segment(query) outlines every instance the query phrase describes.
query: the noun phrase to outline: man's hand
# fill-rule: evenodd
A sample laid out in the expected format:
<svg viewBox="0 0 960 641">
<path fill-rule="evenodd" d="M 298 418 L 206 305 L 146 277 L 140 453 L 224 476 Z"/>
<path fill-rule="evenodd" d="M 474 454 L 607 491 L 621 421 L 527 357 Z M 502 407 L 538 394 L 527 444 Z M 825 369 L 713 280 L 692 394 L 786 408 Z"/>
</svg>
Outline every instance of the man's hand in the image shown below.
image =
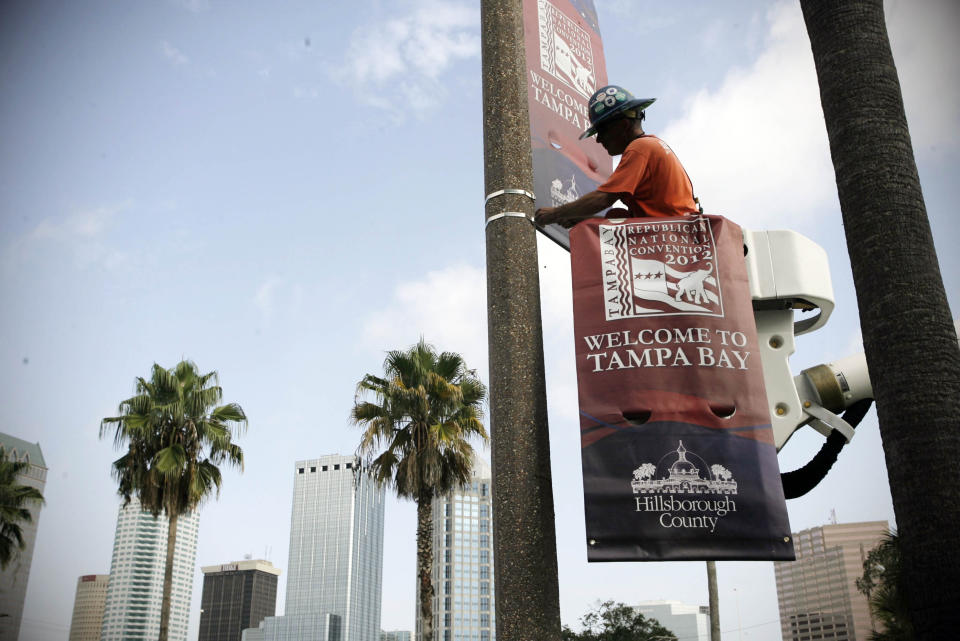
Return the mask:
<svg viewBox="0 0 960 641">
<path fill-rule="evenodd" d="M 544 226 L 551 224 L 557 224 L 568 229 L 572 227 L 589 216 L 585 216 L 581 213 L 565 211 L 561 208 L 553 207 L 544 207 L 536 210 L 534 219 L 537 224 Z"/>
<path fill-rule="evenodd" d="M 597 191 L 593 191 L 574 201 L 557 207 L 544 207 L 536 210 L 534 219 L 537 224 L 544 226 L 550 224 L 558 224 L 566 228 L 571 228 L 579 222 L 588 218 L 612 205 L 617 199 L 618 195 Z"/>
</svg>

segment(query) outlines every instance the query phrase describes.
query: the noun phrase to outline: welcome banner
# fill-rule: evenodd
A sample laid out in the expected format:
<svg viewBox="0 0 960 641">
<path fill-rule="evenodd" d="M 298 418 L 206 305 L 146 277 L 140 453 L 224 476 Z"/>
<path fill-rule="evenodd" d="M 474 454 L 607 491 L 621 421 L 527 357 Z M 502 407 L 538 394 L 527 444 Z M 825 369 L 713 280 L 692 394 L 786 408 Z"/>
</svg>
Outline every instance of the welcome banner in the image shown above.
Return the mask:
<svg viewBox="0 0 960 641">
<path fill-rule="evenodd" d="M 749 560 L 794 559 L 794 553 L 765 392 L 739 226 L 717 215 L 673 218 L 610 220 L 592 219 L 579 224 L 570 233 L 588 561 L 731 559 Z"/>
<path fill-rule="evenodd" d="M 612 160 L 594 139 L 578 140 L 579 135 L 589 127 L 588 107 L 589 97 L 599 88 L 607 84 L 604 56 L 597 23 L 597 15 L 592 0 L 523 0 L 523 11 L 530 125 L 533 160 L 535 207 L 560 206 L 592 191 L 612 173 Z M 543 230 L 552 239 L 568 247 L 568 231 L 559 225 L 551 225 Z"/>
</svg>

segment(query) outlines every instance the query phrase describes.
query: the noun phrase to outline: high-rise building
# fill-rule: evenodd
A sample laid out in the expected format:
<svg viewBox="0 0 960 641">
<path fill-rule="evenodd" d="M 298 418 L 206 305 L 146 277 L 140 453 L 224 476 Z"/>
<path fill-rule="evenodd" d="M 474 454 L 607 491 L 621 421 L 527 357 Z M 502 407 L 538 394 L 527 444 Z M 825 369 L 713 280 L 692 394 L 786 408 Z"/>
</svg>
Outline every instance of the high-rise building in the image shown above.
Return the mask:
<svg viewBox="0 0 960 641">
<path fill-rule="evenodd" d="M 463 487 L 433 499 L 433 552 L 432 573 L 435 595 L 433 600 L 434 638 L 438 641 L 495 641 L 494 590 L 491 481 L 490 466 L 480 458 L 475 457 L 470 481 Z M 419 636 L 422 621 L 419 615 L 419 605 L 416 605 L 416 629 Z"/>
<path fill-rule="evenodd" d="M 201 614 L 198 641 L 240 641 L 243 629 L 257 627 L 264 618 L 275 615 L 278 576 L 281 572 L 266 560 L 244 560 L 227 564 L 201 567 L 204 577 L 201 601 Z"/>
<path fill-rule="evenodd" d="M 314 641 L 378 641 L 380 633 L 383 545 L 384 490 L 359 470 L 359 460 L 353 456 L 329 455 L 318 459 L 297 461 L 294 467 L 294 491 L 290 538 L 285 615 L 276 617 L 267 617 L 257 629 L 245 630 L 244 641 L 290 641 L 309 638 Z"/>
<path fill-rule="evenodd" d="M 25 548 L 21 550 L 16 550 L 15 555 L 6 568 L 0 571 L 0 612 L 6 616 L 0 617 L 0 639 L 18 639 L 26 592 L 35 544 L 41 507 L 40 503 L 32 503 L 28 508 L 32 518 L 30 523 L 20 523 Z M 31 443 L 7 434 L 0 433 L 0 453 L 9 460 L 27 463 L 27 468 L 16 478 L 19 484 L 36 488 L 42 493 L 44 489 L 48 470 L 38 443 Z"/>
<path fill-rule="evenodd" d="M 403 631 L 396 630 L 392 631 L 381 631 L 380 637 L 380 641 L 412 641 L 412 633 L 409 631 Z"/>
<path fill-rule="evenodd" d="M 141 508 L 138 500 L 134 497 L 129 504 L 119 509 L 101 639 L 103 641 L 151 641 L 159 635 L 164 570 L 167 550 L 168 520 L 162 513 L 156 518 Z M 169 641 L 186 641 L 195 567 L 199 518 L 195 512 L 180 515 L 177 520 L 169 628 Z"/>
<path fill-rule="evenodd" d="M 82 575 L 78 579 L 69 637 L 69 641 L 99 641 L 100 638 L 108 584 L 109 575 Z"/>
<path fill-rule="evenodd" d="M 684 604 L 678 601 L 667 600 L 641 602 L 633 609 L 649 619 L 654 619 L 676 636 L 679 641 L 710 641 L 710 634 L 709 607 Z"/>
<path fill-rule="evenodd" d="M 797 560 L 774 563 L 782 634 L 784 641 L 806 641 L 810 639 L 846 641 L 866 641 L 874 627 L 867 598 L 856 589 L 855 581 L 863 574 L 863 562 L 870 551 L 880 543 L 889 528 L 887 521 L 842 524 L 831 524 L 805 530 L 792 534 Z"/>
</svg>

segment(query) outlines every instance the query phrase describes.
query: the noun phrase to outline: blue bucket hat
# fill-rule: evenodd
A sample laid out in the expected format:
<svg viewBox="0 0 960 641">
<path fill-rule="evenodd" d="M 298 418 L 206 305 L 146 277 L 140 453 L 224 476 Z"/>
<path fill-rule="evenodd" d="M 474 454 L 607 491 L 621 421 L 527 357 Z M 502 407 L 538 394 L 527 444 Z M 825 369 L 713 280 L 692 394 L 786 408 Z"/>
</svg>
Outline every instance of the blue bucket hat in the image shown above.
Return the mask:
<svg viewBox="0 0 960 641">
<path fill-rule="evenodd" d="M 609 85 L 599 89 L 591 96 L 588 107 L 591 126 L 578 139 L 583 139 L 597 134 L 597 127 L 603 123 L 609 121 L 622 112 L 633 109 L 642 111 L 656 100 L 655 98 L 636 99 L 628 90 L 616 85 Z"/>
</svg>

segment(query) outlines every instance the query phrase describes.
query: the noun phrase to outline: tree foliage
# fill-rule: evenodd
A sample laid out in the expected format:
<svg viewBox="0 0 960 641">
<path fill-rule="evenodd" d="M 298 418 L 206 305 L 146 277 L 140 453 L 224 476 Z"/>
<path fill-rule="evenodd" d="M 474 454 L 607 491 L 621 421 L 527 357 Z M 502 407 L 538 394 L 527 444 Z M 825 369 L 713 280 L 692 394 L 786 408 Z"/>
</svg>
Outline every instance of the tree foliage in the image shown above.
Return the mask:
<svg viewBox="0 0 960 641">
<path fill-rule="evenodd" d="M 482 403 L 487 391 L 473 370 L 468 370 L 461 356 L 451 352 L 436 353 L 432 347 L 422 340 L 407 351 L 390 351 L 385 359 L 383 377 L 367 374 L 357 386 L 358 395 L 351 416 L 352 422 L 365 428 L 358 451 L 366 469 L 379 484 L 390 486 L 400 497 L 418 500 L 425 490 L 431 497 L 447 492 L 469 480 L 473 457 L 470 439 L 476 437 L 485 441 L 488 436 L 482 423 Z M 374 400 L 361 400 L 371 394 Z"/>
<path fill-rule="evenodd" d="M 654 619 L 645 617 L 633 608 L 624 604 L 609 600 L 598 604 L 597 609 L 587 613 L 579 620 L 583 631 L 575 632 L 567 626 L 562 627 L 562 641 L 676 641 L 676 636 Z"/>
<path fill-rule="evenodd" d="M 358 385 L 351 421 L 364 429 L 358 451 L 363 469 L 379 484 L 391 487 L 400 497 L 413 499 L 417 504 L 417 571 L 423 641 L 433 641 L 432 599 L 434 590 L 430 576 L 432 557 L 432 499 L 466 483 L 470 478 L 474 454 L 470 440 L 475 437 L 485 441 L 487 434 L 481 421 L 486 389 L 459 354 L 448 352 L 438 353 L 422 339 L 407 351 L 390 351 L 385 359 L 383 376 L 365 375 Z"/>
<path fill-rule="evenodd" d="M 28 469 L 30 463 L 11 460 L 4 454 L 0 459 L 0 569 L 4 569 L 26 546 L 23 536 L 22 526 L 32 522 L 31 506 L 45 502 L 42 494 L 38 489 L 20 483 L 18 476 Z"/>
<path fill-rule="evenodd" d="M 170 614 L 173 559 L 175 548 L 177 520 L 179 516 L 193 511 L 214 492 L 219 495 L 222 479 L 219 465 L 227 464 L 243 468 L 243 451 L 233 440 L 234 433 L 241 433 L 247 427 L 247 419 L 241 407 L 234 403 L 220 405 L 222 394 L 216 371 L 201 375 L 194 363 L 185 360 L 168 370 L 154 363 L 149 380 L 137 377 L 134 396 L 121 402 L 118 416 L 102 419 L 100 430 L 101 439 L 113 429 L 115 446 L 127 452 L 113 463 L 112 470 L 125 506 L 136 496 L 141 506 L 156 517 L 163 513 L 167 516 L 169 524 L 161 610 L 160 641 L 166 641 Z"/>
<path fill-rule="evenodd" d="M 863 563 L 864 573 L 856 582 L 857 589 L 868 598 L 871 610 L 876 620 L 880 622 L 882 629 L 872 633 L 870 638 L 874 641 L 911 641 L 916 638 L 910 619 L 910 615 L 902 588 L 900 540 L 896 532 L 890 532 L 879 545 L 870 551 Z"/>
</svg>

